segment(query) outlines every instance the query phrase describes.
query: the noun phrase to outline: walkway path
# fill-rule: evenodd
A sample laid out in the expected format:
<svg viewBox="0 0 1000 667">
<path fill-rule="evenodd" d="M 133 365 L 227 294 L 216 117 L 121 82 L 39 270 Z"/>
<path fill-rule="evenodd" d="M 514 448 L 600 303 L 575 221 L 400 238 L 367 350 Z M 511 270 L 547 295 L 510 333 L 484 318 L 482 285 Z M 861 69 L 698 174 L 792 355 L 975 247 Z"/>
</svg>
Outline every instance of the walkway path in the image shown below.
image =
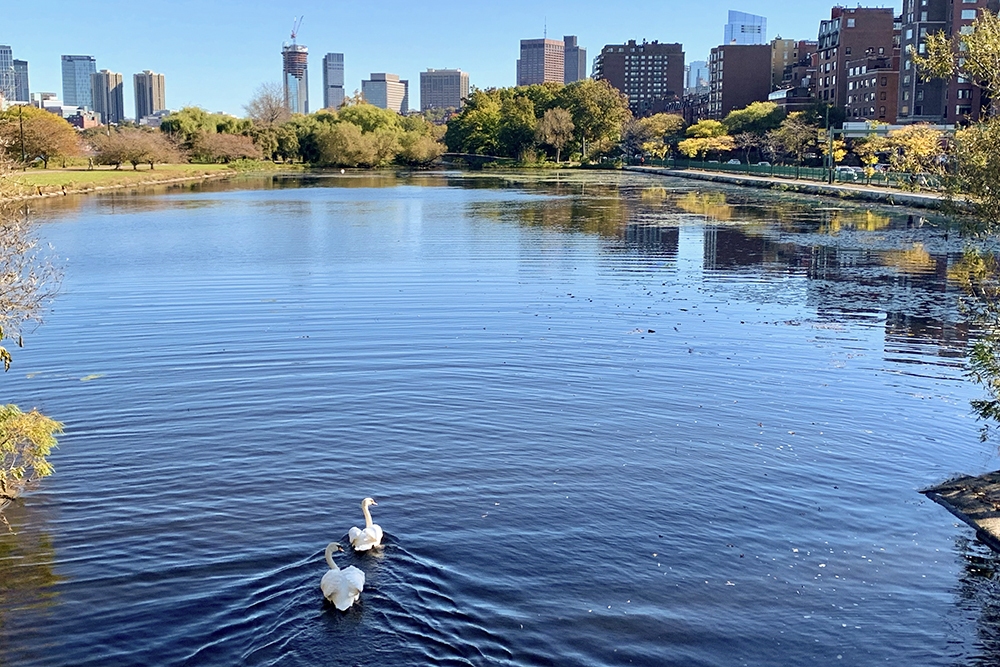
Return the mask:
<svg viewBox="0 0 1000 667">
<path fill-rule="evenodd" d="M 699 180 L 750 187 L 773 189 L 801 193 L 911 207 L 936 209 L 941 207 L 945 200 L 941 195 L 930 193 L 908 192 L 892 189 L 850 184 L 829 184 L 775 177 L 744 175 L 706 171 L 673 169 L 662 167 L 627 166 L 623 169 L 628 171 Z"/>
</svg>

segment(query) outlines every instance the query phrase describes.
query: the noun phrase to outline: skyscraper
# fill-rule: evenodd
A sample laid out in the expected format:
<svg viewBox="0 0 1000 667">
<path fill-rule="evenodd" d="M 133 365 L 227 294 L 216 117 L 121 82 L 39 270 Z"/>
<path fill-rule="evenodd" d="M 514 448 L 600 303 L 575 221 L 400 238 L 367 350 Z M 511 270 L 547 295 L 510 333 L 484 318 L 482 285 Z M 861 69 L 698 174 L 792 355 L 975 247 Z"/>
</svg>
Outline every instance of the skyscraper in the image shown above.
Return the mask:
<svg viewBox="0 0 1000 667">
<path fill-rule="evenodd" d="M 564 83 L 568 84 L 577 81 L 583 80 L 587 78 L 587 49 L 578 46 L 576 36 L 564 36 Z"/>
<path fill-rule="evenodd" d="M 707 61 L 693 61 L 685 68 L 686 74 L 685 89 L 693 91 L 700 89 L 707 89 L 709 85 L 710 74 Z"/>
<path fill-rule="evenodd" d="M 428 69 L 426 72 L 422 72 L 420 78 L 420 88 L 421 112 L 434 108 L 440 109 L 460 108 L 469 94 L 469 74 L 459 69 Z"/>
<path fill-rule="evenodd" d="M 565 76 L 565 59 L 564 55 L 565 45 L 562 41 L 543 39 L 520 40 L 520 58 L 517 62 L 517 86 L 524 86 L 549 82 L 564 82 Z"/>
<path fill-rule="evenodd" d="M 158 74 L 148 70 L 141 73 L 134 74 L 134 79 L 136 122 L 147 116 L 151 116 L 158 111 L 166 109 L 165 100 L 165 78 L 163 74 Z"/>
<path fill-rule="evenodd" d="M 66 105 L 84 107 L 88 109 L 95 109 L 91 90 L 91 75 L 96 72 L 96 60 L 92 56 L 80 55 L 61 55 L 62 65 L 63 101 Z"/>
<path fill-rule="evenodd" d="M 0 96 L 5 101 L 9 102 L 16 100 L 16 75 L 13 64 L 12 50 L 10 46 L 0 45 Z"/>
<path fill-rule="evenodd" d="M 323 107 L 337 109 L 343 104 L 345 97 L 344 82 L 344 53 L 329 53 L 324 56 L 323 63 Z"/>
<path fill-rule="evenodd" d="M 18 101 L 28 102 L 30 99 L 30 90 L 28 74 L 28 61 L 13 59 L 13 67 L 15 74 L 15 99 Z"/>
<path fill-rule="evenodd" d="M 91 74 L 91 94 L 93 102 L 93 110 L 101 115 L 101 122 L 106 125 L 119 123 L 124 120 L 124 112 L 123 79 L 122 74 L 109 71 L 105 69 Z"/>
<path fill-rule="evenodd" d="M 728 23 L 726 24 L 723 45 L 758 45 L 766 43 L 766 17 L 730 10 L 728 16 Z"/>
<path fill-rule="evenodd" d="M 285 44 L 282 49 L 283 67 L 284 99 L 286 108 L 292 113 L 309 114 L 308 89 L 308 73 L 307 69 L 308 47 L 298 45 L 293 42 L 291 45 Z"/>
<path fill-rule="evenodd" d="M 400 80 L 398 75 L 385 73 L 372 73 L 369 80 L 362 80 L 362 94 L 366 102 L 379 108 L 392 110 L 398 113 L 405 113 L 409 112 L 408 103 L 408 81 Z"/>
</svg>

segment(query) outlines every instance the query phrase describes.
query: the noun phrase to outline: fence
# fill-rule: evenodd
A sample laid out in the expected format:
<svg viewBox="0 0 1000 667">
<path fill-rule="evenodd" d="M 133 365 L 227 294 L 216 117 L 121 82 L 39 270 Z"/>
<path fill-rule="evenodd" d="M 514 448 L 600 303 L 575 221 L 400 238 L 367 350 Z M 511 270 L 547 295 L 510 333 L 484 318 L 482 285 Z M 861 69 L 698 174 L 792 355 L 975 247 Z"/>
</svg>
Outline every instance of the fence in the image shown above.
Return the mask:
<svg viewBox="0 0 1000 667">
<path fill-rule="evenodd" d="M 632 165 L 649 166 L 659 166 L 674 169 L 696 169 L 706 171 L 716 171 L 734 174 L 768 177 L 774 177 L 824 182 L 828 182 L 829 174 L 827 168 L 774 165 L 744 164 L 729 164 L 711 161 L 701 161 L 669 158 L 664 160 L 648 159 L 641 162 L 633 160 Z M 858 171 L 834 170 L 833 183 L 864 185 L 913 190 L 914 178 L 911 174 L 879 171 L 875 173 L 869 181 L 864 174 Z M 936 177 L 928 175 L 915 178 L 920 190 L 938 190 L 940 185 Z"/>
</svg>

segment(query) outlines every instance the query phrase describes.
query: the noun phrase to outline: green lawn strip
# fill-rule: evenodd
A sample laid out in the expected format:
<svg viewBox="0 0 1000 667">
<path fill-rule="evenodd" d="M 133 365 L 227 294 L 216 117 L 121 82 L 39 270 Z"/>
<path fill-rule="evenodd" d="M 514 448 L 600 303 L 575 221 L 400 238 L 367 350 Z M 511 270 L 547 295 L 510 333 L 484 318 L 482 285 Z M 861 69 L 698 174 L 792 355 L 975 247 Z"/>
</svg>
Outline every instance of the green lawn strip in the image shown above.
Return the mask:
<svg viewBox="0 0 1000 667">
<path fill-rule="evenodd" d="M 145 166 L 136 171 L 129 167 L 118 170 L 104 167 L 89 170 L 85 168 L 40 170 L 33 169 L 15 174 L 13 178 L 34 191 L 40 189 L 42 193 L 59 191 L 64 187 L 68 190 L 81 190 L 96 187 L 120 186 L 152 181 L 162 181 L 190 177 L 223 173 L 233 173 L 226 165 L 200 164 L 179 164 L 175 165 L 159 165 L 152 170 Z"/>
</svg>

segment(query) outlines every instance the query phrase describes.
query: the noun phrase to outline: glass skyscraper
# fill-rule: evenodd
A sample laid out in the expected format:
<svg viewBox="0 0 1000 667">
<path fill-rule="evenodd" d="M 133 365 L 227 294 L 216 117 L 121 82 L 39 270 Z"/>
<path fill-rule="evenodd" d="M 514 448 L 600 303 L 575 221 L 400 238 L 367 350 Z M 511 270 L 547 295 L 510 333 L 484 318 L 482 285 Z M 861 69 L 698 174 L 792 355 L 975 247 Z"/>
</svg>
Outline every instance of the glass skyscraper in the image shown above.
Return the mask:
<svg viewBox="0 0 1000 667">
<path fill-rule="evenodd" d="M 67 106 L 75 106 L 84 107 L 90 110 L 94 109 L 93 97 L 91 90 L 91 75 L 97 72 L 96 67 L 96 60 L 93 56 L 77 55 L 61 55 L 62 65 L 63 101 Z"/>
<path fill-rule="evenodd" d="M 724 45 L 761 45 L 767 43 L 766 34 L 766 17 L 730 10 L 728 16 L 728 22 L 725 27 Z"/>
</svg>

